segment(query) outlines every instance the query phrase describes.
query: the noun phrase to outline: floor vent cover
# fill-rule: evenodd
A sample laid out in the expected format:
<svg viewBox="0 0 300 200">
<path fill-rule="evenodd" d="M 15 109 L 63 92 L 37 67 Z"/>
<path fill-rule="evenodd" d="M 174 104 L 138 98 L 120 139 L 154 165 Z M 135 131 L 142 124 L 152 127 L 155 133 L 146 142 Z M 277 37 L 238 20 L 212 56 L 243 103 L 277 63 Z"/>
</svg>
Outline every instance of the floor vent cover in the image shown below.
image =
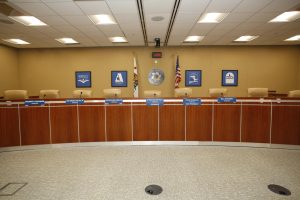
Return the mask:
<svg viewBox="0 0 300 200">
<path fill-rule="evenodd" d="M 269 185 L 268 186 L 269 190 L 270 190 L 275 193 L 280 195 L 287 196 L 291 195 L 291 192 L 287 189 L 279 185 L 271 184 Z"/>
<path fill-rule="evenodd" d="M 158 185 L 150 185 L 145 188 L 145 192 L 150 195 L 158 195 L 163 191 L 162 187 L 161 187 Z"/>
</svg>

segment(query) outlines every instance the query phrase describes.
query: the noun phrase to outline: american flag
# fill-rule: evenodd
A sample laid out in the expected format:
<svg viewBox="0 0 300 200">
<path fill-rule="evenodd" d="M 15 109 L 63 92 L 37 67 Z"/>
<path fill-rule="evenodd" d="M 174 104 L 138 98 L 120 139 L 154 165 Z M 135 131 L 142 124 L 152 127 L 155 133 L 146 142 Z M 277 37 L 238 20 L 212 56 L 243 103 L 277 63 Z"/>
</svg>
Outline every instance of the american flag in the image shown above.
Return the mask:
<svg viewBox="0 0 300 200">
<path fill-rule="evenodd" d="M 181 80 L 181 71 L 180 73 L 181 69 L 180 71 L 179 61 L 179 57 L 177 56 L 176 66 L 176 70 L 175 83 L 175 88 L 179 88 L 179 84 Z"/>
</svg>

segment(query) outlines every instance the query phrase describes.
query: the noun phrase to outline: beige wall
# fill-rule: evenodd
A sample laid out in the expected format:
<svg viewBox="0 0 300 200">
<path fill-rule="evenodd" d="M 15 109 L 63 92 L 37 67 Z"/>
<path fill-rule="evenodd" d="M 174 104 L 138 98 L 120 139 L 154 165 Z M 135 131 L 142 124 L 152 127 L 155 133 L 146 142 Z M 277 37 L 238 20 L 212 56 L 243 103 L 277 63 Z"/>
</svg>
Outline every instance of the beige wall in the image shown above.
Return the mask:
<svg viewBox="0 0 300 200">
<path fill-rule="evenodd" d="M 133 55 L 136 55 L 138 63 L 139 73 L 140 94 L 145 90 L 156 89 L 162 91 L 164 97 L 169 97 L 174 95 L 174 80 L 176 56 L 180 55 L 180 62 L 183 78 L 179 86 L 184 88 L 184 70 L 193 69 L 201 69 L 203 77 L 202 82 L 202 87 L 197 87 L 193 88 L 194 96 L 208 96 L 208 88 L 215 87 L 221 87 L 221 69 L 235 69 L 239 70 L 239 87 L 228 87 L 229 95 L 236 96 L 245 96 L 248 87 L 267 87 L 271 90 L 276 90 L 280 93 L 286 93 L 290 90 L 295 89 L 299 86 L 299 56 L 300 48 L 296 46 L 245 46 L 239 47 L 235 46 L 225 47 L 172 47 L 158 49 L 147 47 L 81 48 L 55 49 L 20 49 L 19 54 L 20 84 L 23 89 L 28 89 L 30 95 L 37 95 L 40 89 L 59 89 L 63 97 L 71 96 L 71 91 L 75 89 L 75 84 L 74 75 L 75 71 L 83 70 L 92 71 L 92 88 L 96 97 L 101 97 L 103 88 L 109 88 L 111 84 L 111 70 L 127 70 L 129 75 L 127 88 L 122 88 L 122 93 L 127 97 L 131 97 L 133 88 L 132 84 L 133 74 Z M 163 58 L 158 60 L 157 67 L 165 71 L 165 80 L 160 86 L 153 86 L 148 83 L 147 77 L 149 72 L 155 64 L 151 56 L 152 51 L 163 51 Z"/>
<path fill-rule="evenodd" d="M 0 45 L 0 96 L 3 96 L 3 91 L 9 89 L 18 89 L 19 87 L 18 67 L 18 50 L 16 49 Z"/>
</svg>

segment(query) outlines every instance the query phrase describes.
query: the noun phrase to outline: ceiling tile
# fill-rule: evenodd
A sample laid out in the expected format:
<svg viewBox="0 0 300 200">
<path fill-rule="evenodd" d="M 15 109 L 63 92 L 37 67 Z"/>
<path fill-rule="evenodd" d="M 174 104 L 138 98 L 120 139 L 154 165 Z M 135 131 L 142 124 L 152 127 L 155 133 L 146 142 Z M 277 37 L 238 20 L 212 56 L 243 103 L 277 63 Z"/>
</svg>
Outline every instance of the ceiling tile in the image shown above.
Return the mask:
<svg viewBox="0 0 300 200">
<path fill-rule="evenodd" d="M 245 0 L 239 4 L 234 10 L 234 12 L 239 12 L 237 13 L 244 12 L 256 12 L 262 9 L 270 3 L 273 1 L 271 0 Z"/>
<path fill-rule="evenodd" d="M 140 42 L 144 43 L 144 40 L 142 36 L 135 36 L 137 37 L 132 36 L 128 36 L 126 37 L 129 43 L 130 42 Z"/>
<path fill-rule="evenodd" d="M 39 3 L 42 1 L 38 0 L 8 0 L 8 2 L 17 3 Z"/>
<path fill-rule="evenodd" d="M 180 2 L 179 12 L 188 13 L 194 13 L 198 14 L 198 16 L 204 11 L 210 1 L 211 0 L 196 0 L 198 1 L 192 0 L 184 0 Z"/>
<path fill-rule="evenodd" d="M 142 41 L 140 42 L 129 42 L 130 46 L 144 46 L 144 42 Z"/>
<path fill-rule="evenodd" d="M 90 37 L 88 38 L 97 39 L 103 39 L 107 40 L 105 39 L 109 40 L 108 39 L 104 33 L 103 33 L 99 30 L 97 31 L 86 31 L 84 32 L 86 36 Z"/>
<path fill-rule="evenodd" d="M 247 20 L 252 16 L 255 14 L 253 13 L 231 13 L 220 23 L 236 22 L 243 22 Z"/>
<path fill-rule="evenodd" d="M 68 25 L 68 22 L 61 17 L 59 16 L 42 16 L 40 17 L 39 18 L 39 19 L 46 23 L 46 24 L 50 26 L 61 25 Z"/>
<path fill-rule="evenodd" d="M 13 33 L 16 31 L 12 28 L 16 26 L 12 25 L 6 24 L 1 24 L 0 29 L 0 33 L 5 33 L 10 34 L 8 33 Z"/>
<path fill-rule="evenodd" d="M 127 24 L 136 24 L 140 26 L 140 20 L 138 14 L 116 14 L 114 15 L 117 22 L 117 23 L 122 24 L 126 23 Z"/>
<path fill-rule="evenodd" d="M 196 24 L 191 31 L 191 34 L 189 35 L 205 35 L 213 29 L 216 25 L 217 24 Z"/>
<path fill-rule="evenodd" d="M 40 16 L 52 16 L 57 14 L 54 12 L 48 7 L 43 3 L 15 3 L 13 4 L 25 11 L 29 14 L 37 17 Z"/>
<path fill-rule="evenodd" d="M 108 6 L 107 5 L 105 1 L 76 1 L 76 3 L 82 10 L 85 14 L 89 15 L 104 14 L 108 14 L 110 15 L 111 13 Z"/>
<path fill-rule="evenodd" d="M 107 2 L 110 8 L 114 14 L 138 14 L 138 10 L 136 0 L 107 0 Z M 163 2 L 162 0 L 161 2 Z"/>
<path fill-rule="evenodd" d="M 77 31 L 79 30 L 74 27 L 70 25 L 66 25 L 62 26 L 58 25 L 60 26 L 51 26 L 58 31 L 65 33 L 71 32 L 69 33 L 75 32 L 79 32 Z"/>
<path fill-rule="evenodd" d="M 189 24 L 181 24 L 177 23 L 177 24 L 173 26 L 171 34 L 171 36 L 176 35 L 178 35 L 187 36 L 187 35 L 190 31 L 193 25 Z"/>
<path fill-rule="evenodd" d="M 77 25 L 76 28 L 81 31 L 86 32 L 100 32 L 100 31 L 99 28 L 98 30 L 96 26 L 92 25 Z"/>
<path fill-rule="evenodd" d="M 249 23 L 251 22 L 248 23 L 245 23 L 241 24 L 237 27 L 236 28 L 240 30 L 249 30 L 254 29 L 261 25 L 262 24 L 264 23 L 254 22 Z"/>
<path fill-rule="evenodd" d="M 141 27 L 135 24 L 121 24 L 121 28 L 123 32 L 134 33 L 137 35 L 142 35 L 142 31 Z"/>
<path fill-rule="evenodd" d="M 42 27 L 36 27 L 35 29 L 39 31 L 39 32 L 44 34 L 48 36 L 54 38 L 59 37 L 63 37 L 66 35 L 62 32 L 61 32 L 59 28 L 51 27 L 46 27 L 40 28 Z M 59 25 L 58 27 L 60 27 Z M 62 27 L 64 27 L 63 25 Z"/>
<path fill-rule="evenodd" d="M 281 28 L 285 25 L 281 23 L 268 23 L 266 24 L 262 24 L 256 27 L 256 30 L 266 30 L 264 31 L 278 30 L 282 31 Z"/>
<path fill-rule="evenodd" d="M 16 37 L 27 40 L 33 44 L 22 47 L 15 45 L 8 45 L 19 48 L 48 48 L 57 47 L 66 48 L 71 47 L 116 46 L 140 46 L 144 45 L 144 40 L 136 0 L 84 0 L 80 1 L 66 0 L 7 0 L 11 3 L 30 14 L 36 16 L 50 26 L 43 27 L 31 27 L 25 26 L 19 23 L 10 24 L 0 23 L 0 35 L 1 39 L 5 38 Z M 179 8 L 173 26 L 168 45 L 173 46 L 210 45 L 299 45 L 300 42 L 294 42 L 288 43 L 281 41 L 287 38 L 300 33 L 300 21 L 288 23 L 266 23 L 270 20 L 285 11 L 299 7 L 300 0 L 181 0 Z M 144 12 L 148 39 L 151 47 L 155 45 L 154 38 L 159 37 L 163 46 L 172 11 L 174 7 L 175 0 L 143 0 Z M 231 12 L 220 24 L 197 24 L 197 21 L 203 12 Z M 118 24 L 107 26 L 96 26 L 85 16 L 91 14 L 111 14 L 116 20 Z M 259 35 L 260 37 L 250 43 L 244 44 L 238 44 L 230 42 L 239 36 L 248 35 Z M 63 45 L 54 40 L 59 37 L 73 37 L 81 42 L 81 45 L 71 46 Z M 189 35 L 202 35 L 206 37 L 199 43 L 191 44 L 181 42 Z M 124 44 L 113 44 L 107 38 L 113 36 L 125 36 L 129 42 Z M 156 22 L 150 19 L 155 16 L 164 16 L 164 21 Z M 9 20 L 6 16 L 0 14 L 0 19 Z"/>
<path fill-rule="evenodd" d="M 263 12 L 283 12 L 287 11 L 291 8 L 297 5 L 300 5 L 300 4 L 299 0 L 273 0 L 270 4 L 260 11 Z"/>
<path fill-rule="evenodd" d="M 51 9 L 60 15 L 83 15 L 83 13 L 77 5 L 73 2 L 60 2 L 60 1 L 58 2 L 46 3 Z"/>
<path fill-rule="evenodd" d="M 160 13 L 168 13 L 170 15 L 174 6 L 175 0 L 143 0 L 143 4 L 144 10 L 146 15 Z"/>
<path fill-rule="evenodd" d="M 205 12 L 230 12 L 236 7 L 237 7 L 242 0 L 212 0 Z"/>
<path fill-rule="evenodd" d="M 73 2 L 73 0 L 41 0 L 41 1 L 46 3 L 59 2 Z M 26 1 L 27 0 L 25 0 L 25 1 Z"/>
<path fill-rule="evenodd" d="M 181 39 L 180 41 L 170 40 L 169 39 L 168 46 L 180 46 L 182 43 Z"/>
<path fill-rule="evenodd" d="M 179 23 L 184 24 L 188 23 L 191 24 L 195 24 L 198 20 L 200 15 L 198 14 L 200 13 L 190 13 L 178 12 L 176 17 L 175 19 L 175 23 Z"/>
<path fill-rule="evenodd" d="M 108 25 L 106 26 L 99 26 L 98 28 L 108 37 L 123 36 L 124 36 L 118 25 Z"/>
<path fill-rule="evenodd" d="M 248 30 L 243 29 L 239 29 L 238 27 L 236 28 L 235 29 L 230 31 L 225 34 L 225 36 L 229 36 L 236 37 L 236 38 L 243 35 L 254 35 L 252 34 L 256 35 L 256 31 L 255 33 L 252 29 L 246 29 Z"/>
<path fill-rule="evenodd" d="M 277 12 L 272 12 L 268 13 L 270 12 L 266 13 L 261 12 L 257 13 L 251 17 L 247 20 L 247 24 L 249 21 L 250 23 L 255 22 L 262 22 L 266 23 L 277 16 L 278 15 L 281 13 Z"/>
<path fill-rule="evenodd" d="M 300 21 L 295 21 L 297 22 L 292 22 L 283 24 L 282 29 L 288 32 L 291 31 L 299 32 L 300 35 Z"/>
<path fill-rule="evenodd" d="M 63 16 L 63 18 L 71 24 L 75 26 L 80 25 L 93 25 L 93 22 L 86 16 Z"/>
</svg>

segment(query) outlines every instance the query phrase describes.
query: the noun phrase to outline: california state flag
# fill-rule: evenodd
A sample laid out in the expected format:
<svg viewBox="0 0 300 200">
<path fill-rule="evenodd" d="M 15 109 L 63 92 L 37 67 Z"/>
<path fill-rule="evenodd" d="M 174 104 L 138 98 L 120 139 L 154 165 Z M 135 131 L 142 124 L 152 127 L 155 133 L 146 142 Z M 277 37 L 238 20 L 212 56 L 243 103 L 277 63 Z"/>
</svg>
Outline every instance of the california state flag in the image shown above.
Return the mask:
<svg viewBox="0 0 300 200">
<path fill-rule="evenodd" d="M 134 98 L 138 98 L 138 73 L 136 59 L 134 56 Z"/>
</svg>

